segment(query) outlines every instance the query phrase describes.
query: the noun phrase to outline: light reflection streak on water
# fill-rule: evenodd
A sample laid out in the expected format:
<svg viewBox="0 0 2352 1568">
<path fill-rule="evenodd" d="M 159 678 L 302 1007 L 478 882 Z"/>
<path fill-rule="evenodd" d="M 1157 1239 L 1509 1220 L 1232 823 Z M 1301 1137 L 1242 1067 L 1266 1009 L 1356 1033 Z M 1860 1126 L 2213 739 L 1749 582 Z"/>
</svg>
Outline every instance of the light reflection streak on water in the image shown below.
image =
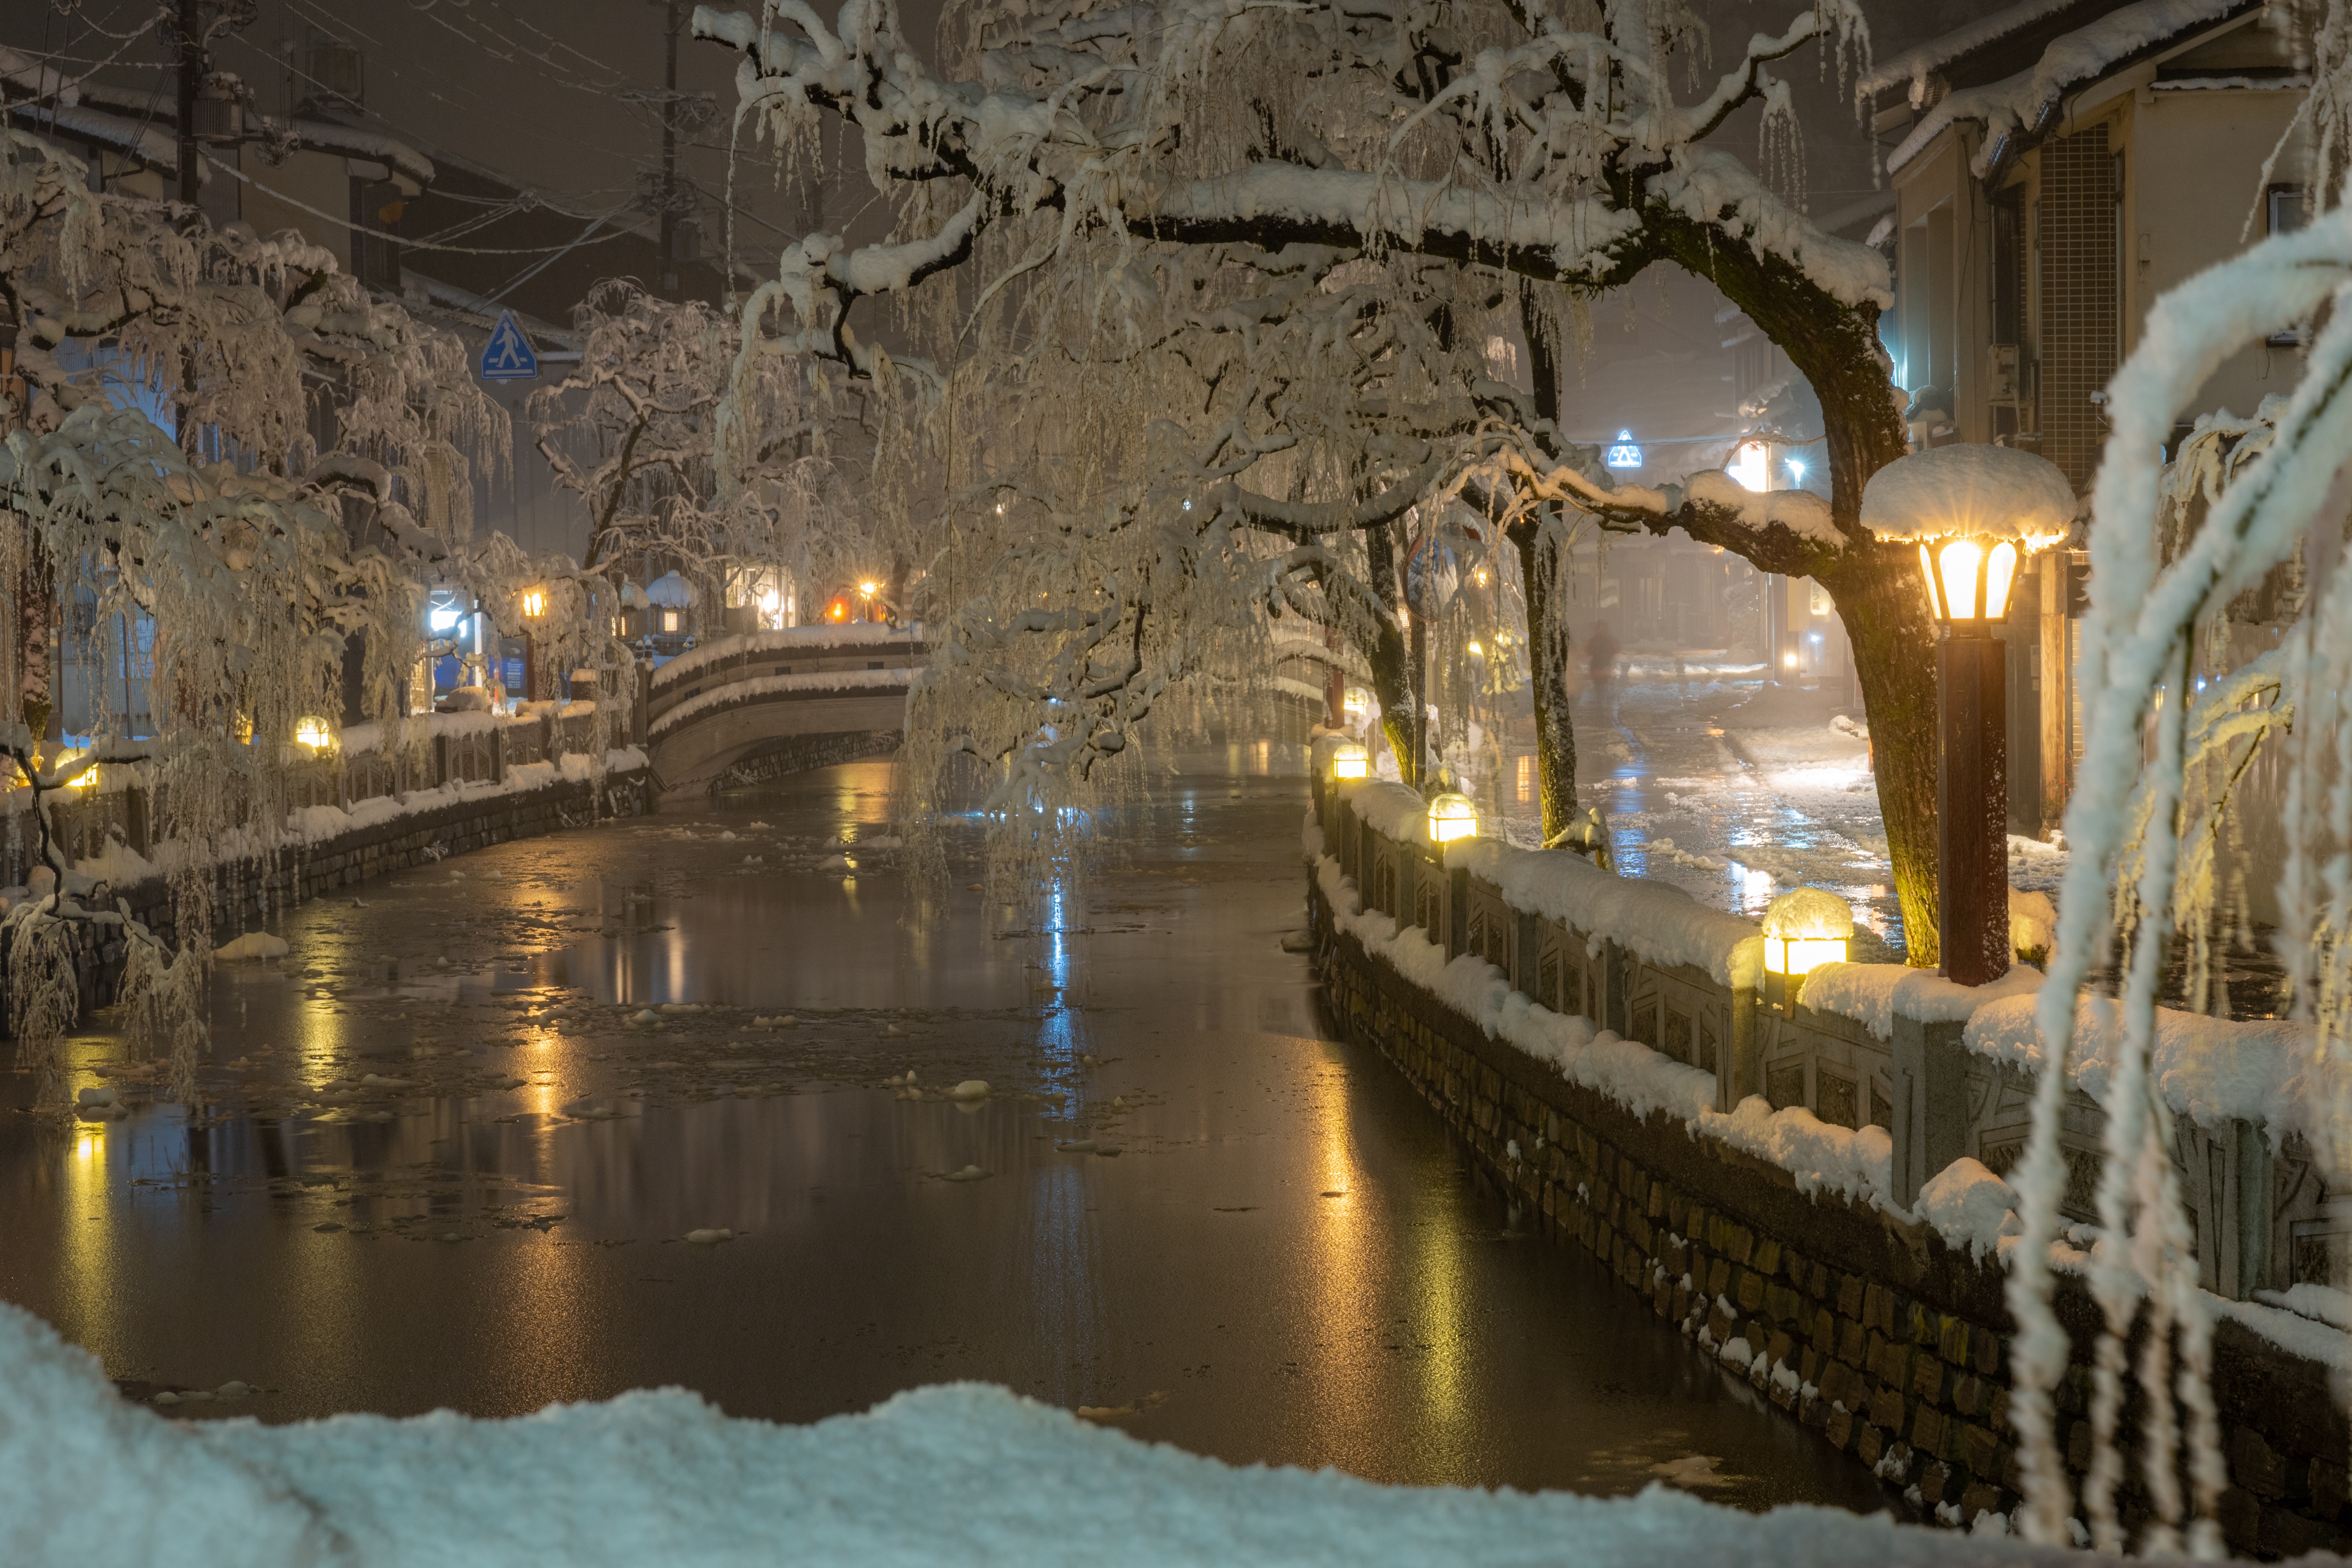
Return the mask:
<svg viewBox="0 0 2352 1568">
<path fill-rule="evenodd" d="M 1363 1288 L 1370 1268 L 1361 1212 L 1355 1195 L 1360 1177 L 1355 1157 L 1347 1080 L 1335 1058 L 1327 1049 L 1324 1064 L 1311 1074 L 1311 1097 L 1316 1122 L 1318 1193 L 1339 1193 L 1341 1196 L 1317 1196 L 1312 1235 L 1315 1259 L 1310 1307 L 1316 1317 L 1317 1340 L 1323 1349 L 1317 1402 L 1332 1433 L 1360 1432 L 1380 1419 L 1375 1384 L 1367 1357 L 1382 1338 L 1374 1317 L 1377 1296 Z"/>
</svg>

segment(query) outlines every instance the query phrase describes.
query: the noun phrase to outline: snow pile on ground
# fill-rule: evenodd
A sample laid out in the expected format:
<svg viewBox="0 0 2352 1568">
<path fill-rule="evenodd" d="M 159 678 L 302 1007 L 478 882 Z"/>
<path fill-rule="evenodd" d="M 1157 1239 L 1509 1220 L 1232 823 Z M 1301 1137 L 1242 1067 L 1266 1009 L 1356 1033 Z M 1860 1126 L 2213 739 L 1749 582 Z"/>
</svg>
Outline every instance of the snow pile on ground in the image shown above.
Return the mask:
<svg viewBox="0 0 2352 1568">
<path fill-rule="evenodd" d="M 10 1507 L 0 1517 L 0 1559 L 18 1568 L 136 1562 L 151 1568 L 488 1568 L 562 1563 L 576 1568 L 824 1563 L 1190 1564 L 1531 1564 L 1561 1562 L 1565 1542 L 1584 1568 L 1695 1561 L 1734 1553 L 1752 1568 L 2057 1562 L 2057 1554 L 1824 1509 L 1787 1508 L 1756 1518 L 1655 1486 L 1633 1500 L 1381 1486 L 1328 1469 L 1239 1468 L 1134 1439 L 991 1385 L 950 1384 L 898 1394 L 869 1412 L 793 1427 L 728 1417 L 691 1393 L 667 1388 L 493 1422 L 441 1412 L 401 1421 L 362 1415 L 276 1427 L 240 1419 L 181 1426 L 120 1399 L 93 1360 L 21 1309 L 0 1304 L 0 1473 L 9 1477 Z"/>
<path fill-rule="evenodd" d="M 2168 1106 L 2205 1127 L 2215 1127 L 2232 1118 L 2261 1124 L 2275 1148 L 2289 1132 L 2313 1132 L 2328 1096 L 2312 1091 L 2308 1028 L 2285 1020 L 2233 1021 L 2158 1007 L 2149 1068 Z M 2019 1066 L 2037 1069 L 2044 1056 L 2034 997 L 2014 996 L 1988 1004 L 1972 1015 L 1963 1037 L 1969 1048 Z M 2079 999 L 2070 1063 L 2077 1085 L 2103 1104 L 2123 1026 L 2119 1009 L 2112 999 L 2086 994 Z"/>
<path fill-rule="evenodd" d="M 1936 1229 L 1952 1248 L 1967 1248 L 1979 1263 L 1997 1249 L 2001 1237 L 2020 1233 L 2021 1227 L 2016 1216 L 2017 1196 L 2008 1184 L 1978 1160 L 1963 1155 L 1922 1186 L 1916 1207 L 1916 1215 Z"/>
<path fill-rule="evenodd" d="M 217 961 L 230 962 L 281 958 L 288 954 L 290 947 L 285 939 L 268 932 L 257 931 L 245 933 L 215 949 L 214 956 Z"/>
</svg>

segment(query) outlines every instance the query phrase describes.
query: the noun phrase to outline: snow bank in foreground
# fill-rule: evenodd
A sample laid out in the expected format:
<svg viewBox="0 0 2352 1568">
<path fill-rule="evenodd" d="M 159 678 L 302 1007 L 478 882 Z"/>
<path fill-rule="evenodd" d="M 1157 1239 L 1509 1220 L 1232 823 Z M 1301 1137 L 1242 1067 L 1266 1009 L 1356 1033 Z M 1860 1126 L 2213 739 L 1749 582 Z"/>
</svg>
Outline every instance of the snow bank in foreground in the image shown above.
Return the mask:
<svg viewBox="0 0 2352 1568">
<path fill-rule="evenodd" d="M 1328 1469 L 1237 1468 L 1090 1426 L 1066 1412 L 984 1384 L 949 1384 L 901 1394 L 868 1412 L 796 1427 L 729 1418 L 689 1392 L 666 1388 L 495 1422 L 439 1412 L 402 1421 L 360 1415 L 280 1427 L 236 1419 L 180 1426 L 120 1399 L 93 1360 L 23 1310 L 0 1303 L 0 1476 L 9 1477 L 9 1508 L 0 1517 L 0 1557 L 16 1568 L 83 1568 L 89 1564 L 478 1568 L 560 1563 L 581 1568 L 774 1563 L 1299 1564 L 1555 1563 L 1567 1553 L 1584 1568 L 1737 1557 L 1749 1568 L 1823 1563 L 1956 1565 L 2060 1561 L 2058 1553 L 1821 1509 L 1784 1507 L 1759 1519 L 1656 1487 L 1632 1500 L 1381 1486 Z"/>
</svg>

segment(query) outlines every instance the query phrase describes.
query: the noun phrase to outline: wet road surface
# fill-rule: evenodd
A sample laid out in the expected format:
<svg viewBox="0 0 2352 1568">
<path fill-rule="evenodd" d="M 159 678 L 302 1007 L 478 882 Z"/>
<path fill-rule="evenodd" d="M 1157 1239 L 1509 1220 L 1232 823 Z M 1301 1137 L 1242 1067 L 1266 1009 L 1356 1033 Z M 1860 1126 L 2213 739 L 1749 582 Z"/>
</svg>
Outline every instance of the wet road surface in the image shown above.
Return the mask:
<svg viewBox="0 0 2352 1568">
<path fill-rule="evenodd" d="M 75 1040 L 68 1088 L 118 1087 L 129 1116 L 68 1126 L 27 1114 L 29 1079 L 0 1077 L 0 1295 L 47 1317 L 140 1397 L 242 1380 L 260 1392 L 175 1413 L 287 1420 L 349 1410 L 509 1415 L 665 1383 L 697 1388 L 732 1414 L 806 1422 L 930 1382 L 982 1378 L 1223 1459 L 1335 1466 L 1377 1479 L 1626 1492 L 1660 1479 L 1750 1508 L 1803 1500 L 1876 1510 L 1888 1500 L 1871 1478 L 1720 1372 L 1573 1250 L 1517 1233 L 1427 1110 L 1377 1055 L 1328 1038 L 1305 962 L 1279 945 L 1300 924 L 1302 778 L 1280 775 L 1282 752 L 1244 747 L 1164 784 L 1129 862 L 1029 936 L 992 941 L 962 867 L 938 921 L 911 922 L 887 841 L 887 763 L 829 769 L 644 821 L 502 847 L 384 879 L 283 916 L 288 959 L 221 967 L 204 1117 L 161 1105 L 102 1031 Z M 978 1079 L 986 1099 L 946 1098 Z"/>
</svg>

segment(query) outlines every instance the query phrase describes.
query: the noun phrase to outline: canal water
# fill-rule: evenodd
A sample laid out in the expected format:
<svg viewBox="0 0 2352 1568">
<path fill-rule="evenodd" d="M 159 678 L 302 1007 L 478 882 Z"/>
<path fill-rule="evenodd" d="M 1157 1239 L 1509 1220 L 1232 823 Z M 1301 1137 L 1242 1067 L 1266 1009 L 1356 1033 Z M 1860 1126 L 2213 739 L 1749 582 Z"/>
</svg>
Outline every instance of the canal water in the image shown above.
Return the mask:
<svg viewBox="0 0 2352 1568">
<path fill-rule="evenodd" d="M 1231 1460 L 1336 1467 L 1381 1481 L 1628 1492 L 1659 1480 L 1749 1509 L 1804 1500 L 1875 1510 L 1890 1500 L 1869 1476 L 1728 1377 L 1576 1252 L 1520 1231 L 1428 1110 L 1373 1052 L 1332 1040 L 1307 962 L 1282 944 L 1301 925 L 1301 752 L 1267 744 L 1192 755 L 1118 832 L 1128 858 L 1024 936 L 991 939 L 970 863 L 929 920 L 909 910 L 888 839 L 889 763 L 855 763 L 625 823 L 454 858 L 281 915 L 285 959 L 220 966 L 202 1113 L 163 1105 L 100 1019 L 70 1049 L 73 1090 L 114 1089 L 125 1110 L 67 1126 L 29 1113 L 29 1078 L 0 1074 L 0 1290 L 97 1354 L 127 1393 L 185 1417 L 292 1420 L 345 1411 L 503 1415 L 681 1384 L 736 1415 L 803 1423 L 941 1380 L 992 1381 L 1143 1436 Z"/>
</svg>

